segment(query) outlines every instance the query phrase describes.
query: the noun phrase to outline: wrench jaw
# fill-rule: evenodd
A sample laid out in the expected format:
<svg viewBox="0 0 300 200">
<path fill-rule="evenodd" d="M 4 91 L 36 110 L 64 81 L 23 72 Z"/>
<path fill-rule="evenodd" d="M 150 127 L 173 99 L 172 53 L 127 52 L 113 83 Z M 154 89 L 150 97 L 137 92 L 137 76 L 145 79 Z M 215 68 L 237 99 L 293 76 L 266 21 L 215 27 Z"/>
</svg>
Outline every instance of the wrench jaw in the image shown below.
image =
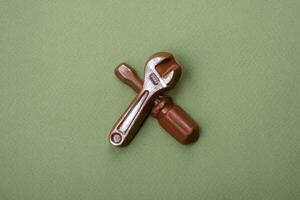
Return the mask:
<svg viewBox="0 0 300 200">
<path fill-rule="evenodd" d="M 167 52 L 158 52 L 150 57 L 146 64 L 145 69 L 145 73 L 144 88 L 150 88 L 151 91 L 159 91 L 157 90 L 163 91 L 168 90 L 174 87 L 178 81 L 181 75 L 181 67 L 176 61 L 172 54 L 171 54 Z"/>
<path fill-rule="evenodd" d="M 180 78 L 181 74 L 181 69 L 180 65 L 178 65 L 177 63 L 175 64 L 170 67 L 171 71 L 169 71 L 166 75 L 162 77 L 162 81 L 164 81 L 164 82 L 167 86 L 167 88 L 168 90 L 173 88 L 176 85 Z"/>
</svg>

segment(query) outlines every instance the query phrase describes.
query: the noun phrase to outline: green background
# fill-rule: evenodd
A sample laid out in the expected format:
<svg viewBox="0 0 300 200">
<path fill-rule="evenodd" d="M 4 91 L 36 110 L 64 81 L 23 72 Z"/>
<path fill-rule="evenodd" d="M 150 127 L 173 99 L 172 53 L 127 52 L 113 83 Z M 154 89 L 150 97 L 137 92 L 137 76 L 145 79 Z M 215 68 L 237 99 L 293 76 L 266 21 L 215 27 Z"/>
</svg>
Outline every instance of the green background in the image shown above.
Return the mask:
<svg viewBox="0 0 300 200">
<path fill-rule="evenodd" d="M 27 200 L 53 199 L 57 200 L 76 199 L 179 199 L 300 199 L 300 88 L 299 66 L 300 62 L 300 1 L 252 1 L 164 1 L 160 0 L 144 1 L 98 1 L 94 0 L 80 1 L 0 1 L 0 200 L 22 199 Z M 114 67 L 122 61 L 134 65 L 138 73 L 142 77 L 145 60 L 153 53 L 161 50 L 172 52 L 184 68 L 180 83 L 168 94 L 196 120 L 202 128 L 202 134 L 197 143 L 187 146 L 179 144 L 162 129 L 152 117 L 147 120 L 137 136 L 127 148 L 113 148 L 108 142 L 108 134 L 113 124 L 135 96 L 134 92 L 115 78 L 113 73 Z"/>
</svg>

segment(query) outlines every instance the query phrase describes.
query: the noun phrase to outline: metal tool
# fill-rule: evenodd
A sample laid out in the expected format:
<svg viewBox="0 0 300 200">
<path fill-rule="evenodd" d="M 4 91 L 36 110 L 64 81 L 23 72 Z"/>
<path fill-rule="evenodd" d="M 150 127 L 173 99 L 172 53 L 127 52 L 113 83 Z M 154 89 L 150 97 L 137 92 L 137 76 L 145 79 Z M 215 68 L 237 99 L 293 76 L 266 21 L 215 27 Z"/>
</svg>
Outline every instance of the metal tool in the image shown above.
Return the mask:
<svg viewBox="0 0 300 200">
<path fill-rule="evenodd" d="M 174 87 L 179 79 L 181 74 L 181 68 L 172 55 L 172 54 L 165 52 L 160 52 L 151 56 L 148 60 L 145 66 L 144 73 L 144 82 L 143 87 L 139 93 L 119 119 L 113 127 L 110 133 L 109 138 L 110 143 L 115 146 L 123 146 L 129 143 L 134 136 L 149 113 L 155 99 L 161 93 Z"/>
<path fill-rule="evenodd" d="M 174 138 L 179 142 L 183 144 L 189 144 L 194 142 L 198 139 L 199 135 L 199 127 L 195 121 L 179 106 L 173 103 L 172 98 L 164 95 L 159 95 L 161 96 L 156 97 L 154 105 L 151 112 L 152 116 L 157 119 L 158 122 L 161 126 L 164 129 Z M 138 93 L 142 90 L 143 86 L 143 82 L 138 76 L 133 68 L 129 65 L 125 63 L 120 63 L 115 69 L 115 74 L 118 78 L 120 80 L 124 83 L 129 86 Z"/>
</svg>

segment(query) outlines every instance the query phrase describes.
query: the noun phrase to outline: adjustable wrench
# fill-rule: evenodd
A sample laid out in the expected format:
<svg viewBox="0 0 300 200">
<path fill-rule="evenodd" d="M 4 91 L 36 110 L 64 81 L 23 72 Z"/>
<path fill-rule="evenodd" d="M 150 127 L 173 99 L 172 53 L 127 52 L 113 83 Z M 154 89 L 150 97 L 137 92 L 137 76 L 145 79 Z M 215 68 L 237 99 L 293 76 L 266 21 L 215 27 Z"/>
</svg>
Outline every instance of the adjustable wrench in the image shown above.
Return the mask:
<svg viewBox="0 0 300 200">
<path fill-rule="evenodd" d="M 110 133 L 109 138 L 110 143 L 115 146 L 123 146 L 129 143 L 136 133 L 149 113 L 153 105 L 154 99 L 163 92 L 170 89 L 174 87 L 179 79 L 181 74 L 181 68 L 179 64 L 175 60 L 171 53 L 164 52 L 160 52 L 151 56 L 148 60 L 145 66 L 144 73 L 144 82 L 143 87 L 139 93 L 132 102 L 113 127 Z"/>
</svg>

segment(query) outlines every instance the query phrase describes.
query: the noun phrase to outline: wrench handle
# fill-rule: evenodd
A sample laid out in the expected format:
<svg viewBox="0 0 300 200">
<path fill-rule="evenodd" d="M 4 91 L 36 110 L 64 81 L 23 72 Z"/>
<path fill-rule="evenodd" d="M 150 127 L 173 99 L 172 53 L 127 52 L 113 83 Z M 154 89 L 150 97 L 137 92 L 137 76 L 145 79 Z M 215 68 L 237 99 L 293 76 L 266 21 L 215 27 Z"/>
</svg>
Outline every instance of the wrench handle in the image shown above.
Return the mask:
<svg viewBox="0 0 300 200">
<path fill-rule="evenodd" d="M 142 90 L 136 97 L 132 102 L 125 112 L 121 115 L 120 119 L 116 122 L 111 131 L 109 135 L 109 140 L 112 145 L 117 146 L 124 146 L 130 142 L 133 138 L 141 126 L 143 122 L 149 113 L 152 106 L 151 101 L 148 100 L 152 97 L 151 96 L 147 90 Z"/>
</svg>

